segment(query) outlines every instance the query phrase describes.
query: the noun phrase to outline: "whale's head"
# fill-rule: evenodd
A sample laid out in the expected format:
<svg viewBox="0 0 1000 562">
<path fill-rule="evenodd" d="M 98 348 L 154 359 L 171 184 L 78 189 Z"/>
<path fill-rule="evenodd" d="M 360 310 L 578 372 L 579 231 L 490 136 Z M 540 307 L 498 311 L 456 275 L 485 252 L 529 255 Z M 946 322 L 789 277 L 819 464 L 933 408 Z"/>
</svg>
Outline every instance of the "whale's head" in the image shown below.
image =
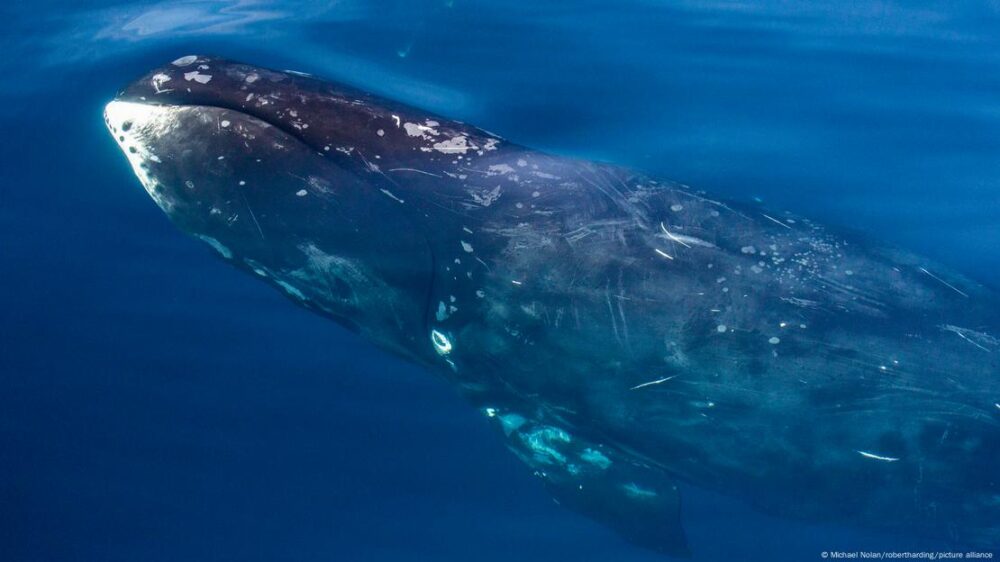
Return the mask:
<svg viewBox="0 0 1000 562">
<path fill-rule="evenodd" d="M 426 294 L 432 279 L 431 258 L 424 235 L 412 223 L 398 183 L 390 181 L 382 169 L 416 153 L 410 136 L 399 126 L 407 110 L 349 88 L 290 72 L 277 72 L 208 57 L 186 56 L 153 71 L 125 88 L 105 109 L 105 122 L 146 191 L 177 227 L 210 245 L 224 259 L 272 283 L 300 304 L 324 313 L 398 351 L 414 338 L 425 339 Z M 386 130 L 401 142 L 386 142 Z"/>
</svg>

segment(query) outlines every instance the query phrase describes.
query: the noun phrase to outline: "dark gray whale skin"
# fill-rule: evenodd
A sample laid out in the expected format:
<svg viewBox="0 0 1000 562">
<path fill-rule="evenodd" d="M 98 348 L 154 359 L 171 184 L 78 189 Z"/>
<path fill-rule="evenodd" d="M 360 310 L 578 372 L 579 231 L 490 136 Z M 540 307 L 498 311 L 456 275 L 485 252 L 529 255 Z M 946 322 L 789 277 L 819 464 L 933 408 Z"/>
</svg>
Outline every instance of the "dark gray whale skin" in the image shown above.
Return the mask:
<svg viewBox="0 0 1000 562">
<path fill-rule="evenodd" d="M 455 384 L 465 398 L 495 424 L 510 450 L 525 462 L 561 503 L 612 527 L 635 543 L 673 555 L 689 554 L 680 520 L 678 480 L 720 492 L 773 514 L 939 536 L 969 547 L 995 547 L 1000 536 L 1000 328 L 996 293 L 923 258 L 829 229 L 796 215 L 711 199 L 701 192 L 625 169 L 539 153 L 475 128 L 334 83 L 210 57 L 187 56 L 154 70 L 123 90 L 104 112 L 107 124 L 147 190 L 179 228 L 211 244 L 224 260 L 275 286 L 298 304 L 341 323 L 391 353 L 425 366 Z"/>
</svg>

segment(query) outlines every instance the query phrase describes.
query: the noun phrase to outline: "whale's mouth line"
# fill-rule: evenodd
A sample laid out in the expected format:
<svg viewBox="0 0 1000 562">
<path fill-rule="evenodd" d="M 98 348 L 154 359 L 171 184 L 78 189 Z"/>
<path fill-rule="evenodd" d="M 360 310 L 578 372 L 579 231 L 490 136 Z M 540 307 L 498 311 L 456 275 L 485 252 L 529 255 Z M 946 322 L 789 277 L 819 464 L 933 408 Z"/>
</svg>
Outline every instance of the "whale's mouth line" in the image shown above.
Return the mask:
<svg viewBox="0 0 1000 562">
<path fill-rule="evenodd" d="M 222 110 L 234 113 L 242 118 L 253 119 L 275 128 L 297 140 L 313 150 L 322 151 L 312 142 L 303 136 L 301 131 L 261 113 L 247 111 L 247 107 L 235 107 L 228 104 L 217 104 L 196 102 L 188 103 L 181 101 L 171 101 L 167 103 L 161 103 L 139 97 L 122 96 L 118 95 L 105 106 L 109 107 L 115 103 L 125 103 L 139 105 L 151 108 L 187 108 L 191 109 L 202 108 L 209 110 Z"/>
</svg>

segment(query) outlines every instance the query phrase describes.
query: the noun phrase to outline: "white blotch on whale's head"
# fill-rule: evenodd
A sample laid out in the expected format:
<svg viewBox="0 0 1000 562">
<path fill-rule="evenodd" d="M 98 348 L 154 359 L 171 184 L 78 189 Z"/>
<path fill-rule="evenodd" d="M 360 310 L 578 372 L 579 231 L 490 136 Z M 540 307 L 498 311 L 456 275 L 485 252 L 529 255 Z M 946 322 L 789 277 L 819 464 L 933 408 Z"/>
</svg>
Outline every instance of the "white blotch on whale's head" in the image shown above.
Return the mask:
<svg viewBox="0 0 1000 562">
<path fill-rule="evenodd" d="M 431 125 L 419 125 L 421 124 L 407 122 L 402 125 L 407 134 L 412 137 L 418 137 L 427 140 L 431 140 L 439 134 Z"/>
<path fill-rule="evenodd" d="M 212 75 L 206 74 L 202 74 L 196 70 L 197 71 L 188 72 L 184 74 L 184 79 L 187 81 L 194 81 L 202 84 L 206 84 L 212 79 Z"/>
<path fill-rule="evenodd" d="M 450 154 L 455 153 L 464 154 L 469 150 L 473 150 L 477 148 L 476 146 L 468 142 L 469 138 L 459 135 L 443 141 L 432 144 L 433 149 L 446 154 Z"/>
<path fill-rule="evenodd" d="M 157 73 L 151 78 L 150 83 L 154 90 L 158 93 L 163 91 L 165 83 L 171 80 L 171 78 L 169 75 L 162 73 Z"/>
<path fill-rule="evenodd" d="M 130 163 L 135 174 L 145 189 L 158 205 L 167 212 L 172 204 L 160 194 L 157 188 L 157 182 L 152 165 L 162 161 L 151 149 L 148 141 L 169 132 L 176 124 L 175 114 L 180 109 L 176 106 L 156 105 L 119 101 L 112 101 L 106 105 L 104 113 L 106 125 Z"/>
<path fill-rule="evenodd" d="M 490 165 L 487 170 L 487 175 L 503 175 L 512 173 L 516 170 L 508 164 L 496 164 L 494 165 Z"/>
</svg>

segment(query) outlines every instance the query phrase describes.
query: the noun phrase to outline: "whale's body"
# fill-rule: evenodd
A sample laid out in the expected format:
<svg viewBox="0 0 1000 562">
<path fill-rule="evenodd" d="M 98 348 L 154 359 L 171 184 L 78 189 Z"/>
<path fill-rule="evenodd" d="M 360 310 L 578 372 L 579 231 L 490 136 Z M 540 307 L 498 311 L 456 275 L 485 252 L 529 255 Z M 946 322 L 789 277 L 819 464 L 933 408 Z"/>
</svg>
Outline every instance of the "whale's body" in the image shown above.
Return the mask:
<svg viewBox="0 0 1000 562">
<path fill-rule="evenodd" d="M 637 543 L 672 554 L 686 554 L 676 483 L 681 480 L 742 499 L 769 513 L 892 529 L 913 529 L 971 546 L 995 545 L 1000 532 L 1000 343 L 995 294 L 927 260 L 832 231 L 801 217 L 713 200 L 698 192 L 621 168 L 537 153 L 472 127 L 326 81 L 193 55 L 158 69 L 126 88 L 106 109 L 106 121 L 148 192 L 181 229 L 206 241 L 227 261 L 277 287 L 298 304 L 336 320 L 383 348 L 444 375 L 498 427 L 508 447 L 532 469 L 561 503 L 604 522 Z"/>
</svg>

